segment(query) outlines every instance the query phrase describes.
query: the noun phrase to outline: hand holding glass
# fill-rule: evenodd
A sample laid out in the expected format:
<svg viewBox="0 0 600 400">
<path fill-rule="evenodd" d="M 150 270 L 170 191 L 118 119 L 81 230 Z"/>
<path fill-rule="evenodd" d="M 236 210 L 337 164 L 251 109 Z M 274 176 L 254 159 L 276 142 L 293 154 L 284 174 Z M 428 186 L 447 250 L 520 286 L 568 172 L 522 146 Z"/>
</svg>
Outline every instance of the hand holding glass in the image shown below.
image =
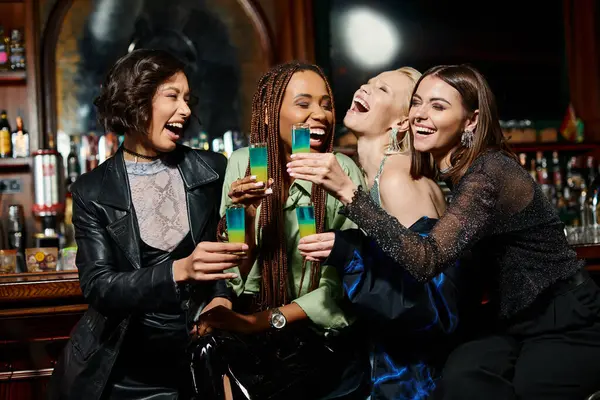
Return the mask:
<svg viewBox="0 0 600 400">
<path fill-rule="evenodd" d="M 310 235 L 316 234 L 316 228 L 314 212 L 314 206 L 311 204 L 307 204 L 303 205 L 299 205 L 296 209 L 297 218 L 298 222 L 300 238 Z"/>
<path fill-rule="evenodd" d="M 292 154 L 301 153 L 310 153 L 310 126 L 305 123 L 297 123 L 292 126 Z"/>
<path fill-rule="evenodd" d="M 239 205 L 233 205 L 228 207 L 226 211 L 226 218 L 228 237 L 230 243 L 245 243 L 245 210 L 243 206 Z"/>
<path fill-rule="evenodd" d="M 250 145 L 249 152 L 251 174 L 256 176 L 256 182 L 263 182 L 267 183 L 268 179 L 268 158 L 267 147 L 266 143 L 256 143 Z"/>
</svg>

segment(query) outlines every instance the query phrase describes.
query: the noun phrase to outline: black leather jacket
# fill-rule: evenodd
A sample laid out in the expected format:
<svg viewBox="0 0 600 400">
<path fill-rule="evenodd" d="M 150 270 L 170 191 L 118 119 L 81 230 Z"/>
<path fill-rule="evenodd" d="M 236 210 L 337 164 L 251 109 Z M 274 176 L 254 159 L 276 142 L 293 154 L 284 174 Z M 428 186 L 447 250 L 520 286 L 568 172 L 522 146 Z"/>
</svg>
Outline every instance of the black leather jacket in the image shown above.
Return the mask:
<svg viewBox="0 0 600 400">
<path fill-rule="evenodd" d="M 106 384 L 124 338 L 132 313 L 157 312 L 176 303 L 193 314 L 204 303 L 214 297 L 231 297 L 225 282 L 189 284 L 187 290 L 177 290 L 172 274 L 172 259 L 150 268 L 140 268 L 140 235 L 132 203 L 122 148 L 115 155 L 92 171 L 80 177 L 72 187 L 73 207 L 73 220 L 78 248 L 76 261 L 79 271 L 80 283 L 84 298 L 89 304 L 89 308 L 74 328 L 54 371 L 49 390 L 49 399 L 99 399 Z M 223 179 L 227 161 L 224 156 L 211 152 L 194 150 L 179 145 L 169 156 L 169 161 L 177 165 L 182 175 L 185 186 L 190 229 L 195 244 L 204 241 L 215 241 Z"/>
</svg>

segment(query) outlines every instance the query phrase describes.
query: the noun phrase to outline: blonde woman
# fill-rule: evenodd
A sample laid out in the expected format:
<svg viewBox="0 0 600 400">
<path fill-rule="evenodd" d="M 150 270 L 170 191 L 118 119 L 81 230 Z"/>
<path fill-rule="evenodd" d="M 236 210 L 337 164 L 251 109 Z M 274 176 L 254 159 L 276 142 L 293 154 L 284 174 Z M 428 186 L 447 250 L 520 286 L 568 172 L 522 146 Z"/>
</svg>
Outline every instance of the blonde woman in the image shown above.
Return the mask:
<svg viewBox="0 0 600 400">
<path fill-rule="evenodd" d="M 348 242 L 335 245 L 345 262 L 335 265 L 343 280 L 346 294 L 363 322 L 367 325 L 373 347 L 372 366 L 372 399 L 394 399 L 398 398 L 425 399 L 436 390 L 441 369 L 452 346 L 452 339 L 457 326 L 457 268 L 453 268 L 427 284 L 418 283 L 407 274 L 397 273 L 399 269 L 380 251 L 370 244 L 346 236 Z M 397 70 L 384 72 L 371 79 L 356 91 L 352 104 L 345 117 L 343 124 L 358 137 L 358 158 L 368 183 L 371 199 L 388 213 L 415 232 L 425 236 L 446 208 L 442 192 L 434 180 L 421 176 L 415 178 L 411 176 L 411 157 L 408 115 L 411 94 L 421 74 L 413 68 L 404 67 Z M 326 243 L 333 243 L 333 232 L 305 238 L 299 248 L 308 259 L 324 257 L 329 253 Z"/>
<path fill-rule="evenodd" d="M 358 137 L 358 158 L 367 180 L 373 200 L 402 223 L 409 226 L 423 217 L 436 218 L 445 211 L 445 202 L 441 190 L 433 180 L 426 178 L 415 180 L 410 177 L 411 156 L 409 148 L 410 135 L 405 134 L 409 131 L 408 114 L 412 91 L 421 73 L 410 67 L 404 67 L 396 70 L 384 72 L 374 77 L 356 91 L 352 104 L 344 119 L 344 125 Z"/>
</svg>

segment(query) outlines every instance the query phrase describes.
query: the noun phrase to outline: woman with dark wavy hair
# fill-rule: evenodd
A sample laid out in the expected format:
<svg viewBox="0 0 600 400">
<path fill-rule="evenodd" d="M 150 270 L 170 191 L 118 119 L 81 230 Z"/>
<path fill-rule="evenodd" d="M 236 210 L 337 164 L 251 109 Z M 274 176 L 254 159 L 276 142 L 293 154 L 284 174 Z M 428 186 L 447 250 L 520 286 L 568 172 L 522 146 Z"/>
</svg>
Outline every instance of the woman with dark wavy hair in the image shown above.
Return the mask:
<svg viewBox="0 0 600 400">
<path fill-rule="evenodd" d="M 414 177 L 439 173 L 453 185 L 453 200 L 427 237 L 412 232 L 374 203 L 369 194 L 347 179 L 330 157 L 316 154 L 299 155 L 288 167 L 294 176 L 318 184 L 345 204 L 342 213 L 354 221 L 396 264 L 398 274 L 408 273 L 418 282 L 427 282 L 456 263 L 459 258 L 470 251 L 487 281 L 491 309 L 467 342 L 455 349 L 448 359 L 443 374 L 444 399 L 582 399 L 600 388 L 600 290 L 586 272 L 567 241 L 556 211 L 536 183 L 522 167 L 504 140 L 492 91 L 481 73 L 467 65 L 436 66 L 423 74 L 413 93 L 409 116 L 414 153 L 411 168 Z M 362 231 L 338 231 L 334 243 L 326 263 L 344 265 L 348 246 L 366 238 Z"/>
<path fill-rule="evenodd" d="M 239 264 L 248 248 L 244 244 L 215 243 L 219 214 L 220 196 L 226 164 L 226 158 L 216 153 L 194 150 L 177 144 L 190 117 L 190 92 L 182 63 L 167 52 L 153 50 L 136 50 L 117 61 L 110 71 L 96 101 L 99 119 L 106 131 L 125 135 L 124 143 L 114 156 L 81 178 L 72 186 L 74 223 L 78 248 L 76 261 L 79 271 L 81 290 L 90 307 L 74 329 L 52 377 L 50 399 L 179 399 L 188 397 L 192 386 L 186 349 L 193 321 L 200 309 L 205 311 L 217 305 L 230 308 L 229 292 L 224 281 L 238 276 L 225 270 Z"/>
</svg>

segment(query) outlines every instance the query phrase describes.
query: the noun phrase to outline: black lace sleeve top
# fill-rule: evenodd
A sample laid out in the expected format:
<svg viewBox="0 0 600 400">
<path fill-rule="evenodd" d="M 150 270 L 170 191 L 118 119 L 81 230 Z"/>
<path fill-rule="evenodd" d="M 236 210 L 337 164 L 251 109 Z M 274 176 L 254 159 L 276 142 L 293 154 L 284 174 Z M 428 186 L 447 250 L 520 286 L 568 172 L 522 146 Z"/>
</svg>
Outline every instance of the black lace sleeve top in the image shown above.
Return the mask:
<svg viewBox="0 0 600 400">
<path fill-rule="evenodd" d="M 567 243 L 562 224 L 554 208 L 531 177 L 515 160 L 498 151 L 490 151 L 480 156 L 456 185 L 451 205 L 426 238 L 406 228 L 374 203 L 368 193 L 358 189 L 352 202 L 340 212 L 347 216 L 375 240 L 380 247 L 416 279 L 422 282 L 429 281 L 457 260 L 463 252 L 470 250 L 484 255 L 484 259 L 479 258 L 479 268 L 494 268 L 493 275 L 497 277 L 495 290 L 498 296 L 501 317 L 509 317 L 531 304 L 536 297 L 555 282 L 573 275 L 583 266 Z"/>
</svg>

